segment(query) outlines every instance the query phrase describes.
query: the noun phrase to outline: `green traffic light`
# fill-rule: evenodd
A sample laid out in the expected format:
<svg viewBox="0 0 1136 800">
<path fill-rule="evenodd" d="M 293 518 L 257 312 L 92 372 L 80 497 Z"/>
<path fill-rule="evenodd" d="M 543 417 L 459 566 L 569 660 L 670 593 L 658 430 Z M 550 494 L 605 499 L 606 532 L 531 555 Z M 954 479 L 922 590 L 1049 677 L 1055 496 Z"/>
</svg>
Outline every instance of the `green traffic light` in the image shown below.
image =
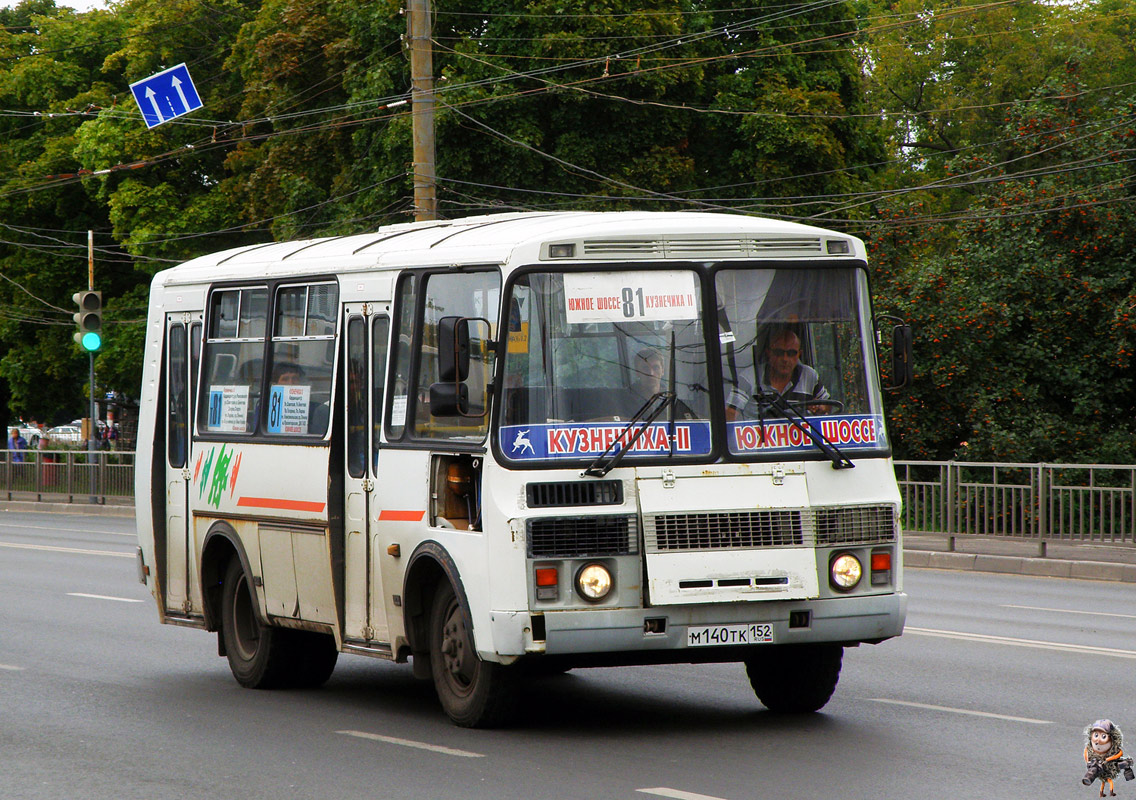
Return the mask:
<svg viewBox="0 0 1136 800">
<path fill-rule="evenodd" d="M 94 332 L 87 332 L 82 335 L 80 342 L 81 347 L 88 352 L 93 352 L 99 350 L 101 346 L 101 334 Z"/>
</svg>

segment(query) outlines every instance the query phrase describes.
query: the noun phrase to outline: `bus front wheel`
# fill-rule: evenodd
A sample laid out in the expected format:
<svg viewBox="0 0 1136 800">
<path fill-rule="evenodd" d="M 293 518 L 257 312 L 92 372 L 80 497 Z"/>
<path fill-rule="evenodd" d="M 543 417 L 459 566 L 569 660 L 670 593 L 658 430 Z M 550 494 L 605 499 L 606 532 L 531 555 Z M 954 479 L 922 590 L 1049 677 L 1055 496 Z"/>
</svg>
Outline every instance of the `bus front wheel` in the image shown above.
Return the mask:
<svg viewBox="0 0 1136 800">
<path fill-rule="evenodd" d="M 809 713 L 817 711 L 826 705 L 836 688 L 842 664 L 843 647 L 839 645 L 816 644 L 774 646 L 760 652 L 745 661 L 747 674 L 753 689 L 759 700 L 771 711 L 783 713 Z"/>
<path fill-rule="evenodd" d="M 232 672 L 238 683 L 247 688 L 265 689 L 276 688 L 284 684 L 287 631 L 262 624 L 256 616 L 252 591 L 249 580 L 239 560 L 235 558 L 229 562 L 223 583 L 222 606 L 222 630 L 227 658 Z"/>
<path fill-rule="evenodd" d="M 466 619 L 466 614 L 450 583 L 443 580 L 436 592 L 430 614 L 430 660 L 432 676 L 438 698 L 448 716 L 458 725 L 464 727 L 493 727 L 507 722 L 513 712 L 515 680 L 508 667 L 481 660 L 475 650 Z"/>
</svg>

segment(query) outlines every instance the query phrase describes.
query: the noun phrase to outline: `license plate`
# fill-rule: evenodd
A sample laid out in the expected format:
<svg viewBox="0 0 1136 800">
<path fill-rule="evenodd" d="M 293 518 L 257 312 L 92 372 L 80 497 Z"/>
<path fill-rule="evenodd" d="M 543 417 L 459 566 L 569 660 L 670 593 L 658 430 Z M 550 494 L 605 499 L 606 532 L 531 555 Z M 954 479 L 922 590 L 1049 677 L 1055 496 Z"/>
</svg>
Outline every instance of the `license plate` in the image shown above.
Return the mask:
<svg viewBox="0 0 1136 800">
<path fill-rule="evenodd" d="M 774 642 L 772 623 L 752 623 L 694 627 L 688 628 L 687 637 L 687 647 L 735 645 L 748 645 Z"/>
</svg>

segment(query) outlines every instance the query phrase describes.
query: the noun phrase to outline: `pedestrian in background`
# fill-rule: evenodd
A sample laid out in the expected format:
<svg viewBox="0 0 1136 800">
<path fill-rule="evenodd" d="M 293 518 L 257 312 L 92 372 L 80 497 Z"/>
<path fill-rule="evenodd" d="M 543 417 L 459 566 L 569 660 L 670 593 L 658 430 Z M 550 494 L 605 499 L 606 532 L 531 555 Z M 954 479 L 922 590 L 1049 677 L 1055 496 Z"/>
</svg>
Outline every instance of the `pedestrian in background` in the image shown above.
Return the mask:
<svg viewBox="0 0 1136 800">
<path fill-rule="evenodd" d="M 7 444 L 7 448 L 11 453 L 10 457 L 12 462 L 24 462 L 24 456 L 21 451 L 27 450 L 27 442 L 20 434 L 18 428 L 11 428 Z"/>
</svg>

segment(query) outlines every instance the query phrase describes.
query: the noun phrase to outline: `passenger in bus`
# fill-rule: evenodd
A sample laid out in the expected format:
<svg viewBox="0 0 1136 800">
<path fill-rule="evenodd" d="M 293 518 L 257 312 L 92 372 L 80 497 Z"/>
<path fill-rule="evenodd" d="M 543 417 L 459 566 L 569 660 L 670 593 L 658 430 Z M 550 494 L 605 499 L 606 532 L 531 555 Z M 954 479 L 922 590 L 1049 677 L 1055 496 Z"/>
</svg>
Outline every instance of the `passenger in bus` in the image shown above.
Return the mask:
<svg viewBox="0 0 1136 800">
<path fill-rule="evenodd" d="M 303 370 L 299 365 L 288 362 L 284 362 L 274 366 L 272 384 L 275 385 L 301 385 L 303 382 Z"/>
<path fill-rule="evenodd" d="M 789 326 L 774 328 L 756 368 L 756 392 L 751 388 L 754 383 L 739 375 L 737 386 L 727 388 L 727 419 L 731 420 L 741 418 L 750 419 L 758 417 L 758 405 L 754 395 L 780 398 L 793 403 L 807 403 L 810 413 L 822 413 L 829 405 L 818 401 L 830 399 L 830 393 L 822 383 L 816 370 L 800 361 L 801 347 L 800 338 Z"/>
<path fill-rule="evenodd" d="M 640 350 L 633 359 L 632 368 L 633 379 L 622 406 L 622 419 L 629 419 L 651 399 L 661 392 L 666 391 L 666 369 L 664 357 L 658 350 L 648 347 Z M 694 415 L 690 408 L 680 400 L 675 399 L 676 418 L 693 419 Z"/>
<path fill-rule="evenodd" d="M 655 348 L 644 348 L 636 354 L 633 365 L 633 373 L 634 377 L 631 387 L 632 396 L 637 400 L 638 407 L 662 390 L 665 369 L 663 357 Z"/>
</svg>

